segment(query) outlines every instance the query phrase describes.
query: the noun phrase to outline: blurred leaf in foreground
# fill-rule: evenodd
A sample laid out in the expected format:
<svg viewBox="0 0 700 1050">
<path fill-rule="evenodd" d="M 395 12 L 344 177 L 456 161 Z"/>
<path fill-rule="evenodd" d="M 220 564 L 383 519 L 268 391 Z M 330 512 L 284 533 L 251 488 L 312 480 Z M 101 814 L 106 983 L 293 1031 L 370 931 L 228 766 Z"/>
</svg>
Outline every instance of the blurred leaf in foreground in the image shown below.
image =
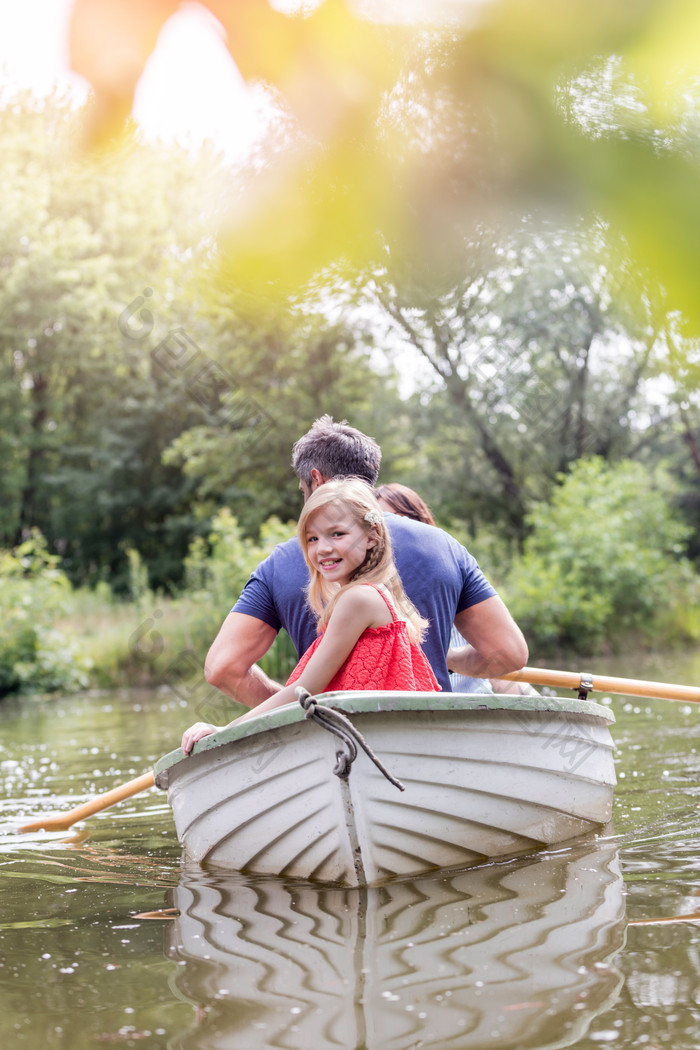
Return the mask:
<svg viewBox="0 0 700 1050">
<path fill-rule="evenodd" d="M 224 28 L 231 57 L 248 81 L 260 80 L 274 92 L 289 122 L 285 148 L 267 150 L 230 208 L 218 240 L 224 281 L 284 299 L 331 263 L 356 268 L 388 257 L 422 262 L 427 280 L 458 265 L 460 244 L 482 220 L 518 223 L 523 214 L 604 220 L 616 242 L 623 237 L 636 264 L 662 286 L 667 309 L 682 314 L 686 336 L 700 333 L 700 299 L 693 290 L 700 263 L 699 122 L 700 33 L 694 31 L 700 17 L 692 0 L 505 0 L 410 6 L 412 21 L 400 4 L 324 0 L 309 12 L 286 14 L 261 0 L 211 0 L 204 4 Z M 75 0 L 71 43 L 74 67 L 94 83 L 96 98 L 93 142 L 105 142 L 130 104 L 134 86 L 160 26 L 178 6 L 176 0 L 141 0 L 138 6 L 111 0 Z"/>
</svg>

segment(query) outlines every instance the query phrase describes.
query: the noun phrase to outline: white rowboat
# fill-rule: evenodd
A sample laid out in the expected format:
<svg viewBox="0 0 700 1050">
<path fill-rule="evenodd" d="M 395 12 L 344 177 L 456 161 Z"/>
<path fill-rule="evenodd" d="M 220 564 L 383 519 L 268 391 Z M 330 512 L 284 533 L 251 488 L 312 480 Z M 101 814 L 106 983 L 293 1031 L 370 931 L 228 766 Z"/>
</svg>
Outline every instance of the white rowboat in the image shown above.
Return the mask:
<svg viewBox="0 0 700 1050">
<path fill-rule="evenodd" d="M 487 858 L 509 857 L 565 842 L 600 828 L 610 820 L 615 779 L 610 709 L 587 700 L 546 697 L 386 692 L 336 692 L 315 698 L 322 713 L 333 708 L 348 717 L 381 764 L 406 787 L 399 791 L 361 750 L 347 777 L 334 775 L 339 738 L 306 718 L 302 707 L 294 703 L 201 740 L 189 757 L 179 749 L 163 757 L 155 767 L 156 786 L 166 789 L 186 859 L 219 869 L 289 877 L 348 886 L 376 885 L 392 878 L 475 865 Z"/>
</svg>

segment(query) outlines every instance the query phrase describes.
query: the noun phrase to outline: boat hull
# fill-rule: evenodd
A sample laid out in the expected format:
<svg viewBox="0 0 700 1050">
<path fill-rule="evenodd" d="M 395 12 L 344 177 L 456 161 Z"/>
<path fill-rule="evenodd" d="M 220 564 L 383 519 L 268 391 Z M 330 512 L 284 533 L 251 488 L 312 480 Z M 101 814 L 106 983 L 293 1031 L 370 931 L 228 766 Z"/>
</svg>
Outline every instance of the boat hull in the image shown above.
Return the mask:
<svg viewBox="0 0 700 1050">
<path fill-rule="evenodd" d="M 167 791 L 186 860 L 231 870 L 306 879 L 349 886 L 375 885 L 392 878 L 473 865 L 487 858 L 506 857 L 567 841 L 595 830 L 610 820 L 615 780 L 610 710 L 589 702 L 555 698 L 383 693 L 328 693 L 318 701 L 347 715 L 385 767 L 406 786 L 399 792 L 361 750 L 346 779 L 334 775 L 338 738 L 305 718 L 301 708 L 294 704 L 204 739 L 190 757 L 174 751 L 156 765 L 156 783 Z"/>
</svg>

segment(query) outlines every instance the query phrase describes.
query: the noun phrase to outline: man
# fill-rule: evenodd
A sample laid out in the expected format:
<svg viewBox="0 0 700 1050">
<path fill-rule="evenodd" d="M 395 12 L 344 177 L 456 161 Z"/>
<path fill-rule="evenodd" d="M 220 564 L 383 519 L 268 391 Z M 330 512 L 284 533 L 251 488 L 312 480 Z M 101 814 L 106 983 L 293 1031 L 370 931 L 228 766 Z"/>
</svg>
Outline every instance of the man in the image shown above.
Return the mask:
<svg viewBox="0 0 700 1050">
<path fill-rule="evenodd" d="M 423 647 L 443 690 L 451 691 L 445 656 L 453 622 L 471 647 L 459 652 L 457 672 L 476 678 L 495 677 L 526 665 L 528 652 L 523 634 L 469 552 L 443 530 L 394 514 L 387 515 L 396 565 L 406 591 L 420 613 L 431 622 Z M 296 537 L 276 546 L 270 556 L 257 567 L 212 644 L 205 663 L 206 681 L 247 707 L 254 707 L 281 688 L 256 663 L 269 650 L 281 626 L 288 632 L 300 657 L 316 638 L 316 624 L 304 597 L 309 575 Z M 382 453 L 375 441 L 344 422 L 336 423 L 326 414 L 294 445 L 292 463 L 304 499 L 332 477 L 356 476 L 376 485 Z"/>
</svg>

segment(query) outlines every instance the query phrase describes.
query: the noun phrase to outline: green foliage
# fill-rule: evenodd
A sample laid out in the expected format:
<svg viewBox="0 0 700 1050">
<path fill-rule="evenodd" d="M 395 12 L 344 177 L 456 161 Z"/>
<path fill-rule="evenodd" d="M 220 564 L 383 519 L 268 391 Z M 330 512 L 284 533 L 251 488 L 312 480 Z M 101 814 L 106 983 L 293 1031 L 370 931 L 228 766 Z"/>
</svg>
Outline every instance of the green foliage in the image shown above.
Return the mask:
<svg viewBox="0 0 700 1050">
<path fill-rule="evenodd" d="M 221 505 L 231 507 L 244 534 L 256 537 L 263 522 L 274 516 L 286 521 L 295 516 L 300 504 L 298 482 L 289 468 L 293 443 L 323 413 L 345 420 L 382 441 L 393 413 L 399 404 L 393 374 L 380 375 L 371 364 L 372 339 L 359 324 L 331 322 L 316 305 L 249 312 L 251 307 L 234 294 L 206 291 L 202 306 L 202 323 L 209 323 L 208 355 L 228 379 L 230 388 L 217 413 L 199 425 L 186 429 L 172 441 L 164 456 L 164 463 L 182 470 L 193 486 L 197 505 L 206 518 Z"/>
<path fill-rule="evenodd" d="M 106 577 L 118 589 L 128 589 L 127 548 L 138 549 L 160 585 L 178 576 L 193 526 L 188 500 L 192 487 L 180 469 L 162 465 L 162 451 L 181 430 L 204 420 L 207 415 L 181 378 L 159 365 L 152 352 L 170 331 L 181 327 L 193 337 L 198 334 L 186 290 L 188 267 L 207 251 L 205 237 L 211 213 L 201 202 L 217 198 L 212 186 L 221 171 L 205 156 L 194 159 L 184 152 L 132 144 L 110 159 L 90 160 L 75 154 L 80 117 L 61 100 L 23 98 L 6 101 L 0 113 L 3 142 L 0 175 L 7 190 L 0 201 L 0 444 L 4 467 L 0 480 L 0 543 L 12 547 L 29 528 L 37 527 L 64 557 L 64 568 L 75 582 L 93 582 Z M 138 309 L 149 299 L 152 310 Z"/>
<path fill-rule="evenodd" d="M 294 534 L 295 525 L 291 522 L 285 525 L 276 518 L 271 518 L 262 525 L 258 542 L 244 536 L 238 522 L 228 508 L 223 508 L 214 516 L 208 542 L 199 536 L 194 539 L 185 562 L 186 589 L 175 604 L 187 608 L 189 628 L 192 634 L 196 650 L 202 652 L 202 660 L 221 623 L 237 599 L 254 568 L 268 555 L 276 544 L 284 541 Z M 285 680 L 296 662 L 293 646 L 284 632 L 280 633 L 272 649 L 260 662 L 265 671 L 277 680 Z"/>
<path fill-rule="evenodd" d="M 682 557 L 687 529 L 671 512 L 668 479 L 628 460 L 611 467 L 599 457 L 579 461 L 568 475 L 561 478 L 550 504 L 540 504 L 529 517 L 532 532 L 526 542 L 523 556 L 515 563 L 507 584 L 509 607 L 531 643 L 531 649 L 560 647 L 588 652 L 633 636 L 650 642 L 666 643 L 675 603 L 690 598 L 693 579 L 689 564 Z"/>
<path fill-rule="evenodd" d="M 149 587 L 148 571 L 138 551 L 130 547 L 126 552 L 128 561 L 129 573 L 129 591 L 131 600 L 136 608 L 140 609 L 147 601 L 152 600 L 152 594 Z"/>
<path fill-rule="evenodd" d="M 11 547 L 29 527 L 39 527 L 76 586 L 106 580 L 117 594 L 131 594 L 130 550 L 138 550 L 154 590 L 173 593 L 181 583 L 184 558 L 193 535 L 206 535 L 211 517 L 222 506 L 232 506 L 245 534 L 254 535 L 273 514 L 285 521 L 296 512 L 300 496 L 288 466 L 292 443 L 321 413 L 328 412 L 373 432 L 396 399 L 391 380 L 374 372 L 368 356 L 373 344 L 362 328 L 331 322 L 316 303 L 265 309 L 216 286 L 212 237 L 220 199 L 232 176 L 218 158 L 131 142 L 120 152 L 98 161 L 75 152 L 79 118 L 61 101 L 21 99 L 0 109 L 0 177 L 9 190 L 0 201 L 0 391 L 0 542 Z"/>
<path fill-rule="evenodd" d="M 0 550 L 0 696 L 13 692 L 33 692 L 70 691 L 87 686 L 89 668 L 79 656 L 77 641 L 69 639 L 55 624 L 57 617 L 70 610 L 71 586 L 66 576 L 58 566 L 59 558 L 48 553 L 45 540 L 35 529 L 24 542 L 12 550 Z"/>
<path fill-rule="evenodd" d="M 264 524 L 260 545 L 243 536 L 238 522 L 228 508 L 223 508 L 212 518 L 211 529 L 207 542 L 201 537 L 196 537 L 191 544 L 185 563 L 186 592 L 189 597 L 210 604 L 218 611 L 233 604 L 233 600 L 240 594 L 250 574 L 258 563 L 280 539 L 287 539 L 293 532 L 294 525 L 290 525 L 285 528 L 276 520 Z"/>
</svg>

